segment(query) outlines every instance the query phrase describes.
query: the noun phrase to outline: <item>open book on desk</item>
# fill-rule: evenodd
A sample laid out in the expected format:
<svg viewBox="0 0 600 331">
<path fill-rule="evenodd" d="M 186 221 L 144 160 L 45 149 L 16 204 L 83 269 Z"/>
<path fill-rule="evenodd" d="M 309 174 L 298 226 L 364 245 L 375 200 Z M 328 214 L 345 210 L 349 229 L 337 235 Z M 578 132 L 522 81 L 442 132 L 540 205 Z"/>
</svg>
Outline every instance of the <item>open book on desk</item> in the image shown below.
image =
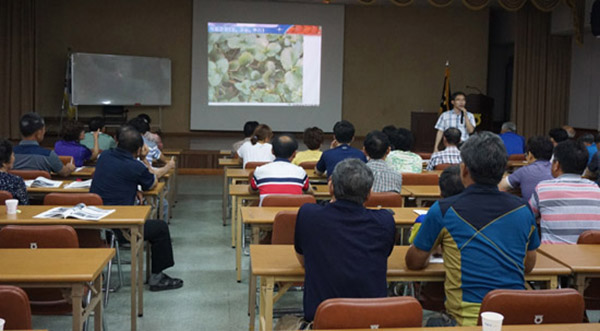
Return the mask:
<svg viewBox="0 0 600 331">
<path fill-rule="evenodd" d="M 82 220 L 86 220 L 97 221 L 109 215 L 116 211 L 113 209 L 103 209 L 91 206 L 86 206 L 83 202 L 72 207 L 56 207 L 34 216 L 34 218 L 57 218 L 59 219 L 74 218 Z"/>
<path fill-rule="evenodd" d="M 57 181 L 48 179 L 44 177 L 40 176 L 41 177 L 38 177 L 34 180 L 27 180 L 25 181 L 26 187 L 31 188 L 39 187 L 52 188 L 58 188 L 62 185 L 63 181 Z"/>
</svg>

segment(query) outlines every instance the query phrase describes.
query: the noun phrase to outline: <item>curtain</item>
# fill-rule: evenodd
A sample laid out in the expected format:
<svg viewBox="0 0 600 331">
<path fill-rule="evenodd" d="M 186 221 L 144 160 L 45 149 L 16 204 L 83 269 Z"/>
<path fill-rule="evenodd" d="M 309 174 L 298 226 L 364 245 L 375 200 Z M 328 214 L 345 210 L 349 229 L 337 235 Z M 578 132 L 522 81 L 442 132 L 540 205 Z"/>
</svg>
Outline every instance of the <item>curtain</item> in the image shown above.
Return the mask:
<svg viewBox="0 0 600 331">
<path fill-rule="evenodd" d="M 0 0 L 0 119 L 0 137 L 15 139 L 19 138 L 19 119 L 22 114 L 32 111 L 34 107 L 35 65 L 35 19 L 34 0 Z"/>
<path fill-rule="evenodd" d="M 514 70 L 512 119 L 516 124 L 519 132 L 525 136 L 540 135 L 546 134 L 551 128 L 565 125 L 568 111 L 570 80 L 571 46 L 571 37 L 550 35 L 551 14 L 540 11 L 530 5 L 525 5 L 523 9 L 517 13 L 515 48 L 515 66 Z"/>
</svg>

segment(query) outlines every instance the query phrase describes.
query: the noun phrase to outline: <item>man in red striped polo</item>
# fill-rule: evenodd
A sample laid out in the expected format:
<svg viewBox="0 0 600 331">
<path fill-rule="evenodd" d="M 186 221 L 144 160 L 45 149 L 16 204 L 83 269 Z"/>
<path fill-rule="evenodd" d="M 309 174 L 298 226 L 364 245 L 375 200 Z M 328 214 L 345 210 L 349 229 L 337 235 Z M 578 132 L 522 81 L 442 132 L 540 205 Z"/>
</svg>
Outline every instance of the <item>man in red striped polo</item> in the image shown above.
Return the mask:
<svg viewBox="0 0 600 331">
<path fill-rule="evenodd" d="M 596 183 L 581 177 L 586 167 L 588 158 L 588 151 L 583 144 L 570 141 L 564 141 L 557 144 L 554 150 L 554 156 L 551 167 L 552 174 L 554 179 L 542 181 L 537 185 L 529 203 L 534 213 L 540 220 L 540 225 L 542 236 L 542 244 L 576 244 L 580 234 L 587 230 L 600 230 L 600 189 Z"/>
<path fill-rule="evenodd" d="M 265 196 L 275 194 L 302 194 L 310 190 L 309 181 L 308 177 L 304 169 L 291 163 L 291 161 L 295 156 L 298 144 L 294 137 L 290 135 L 284 134 L 276 137 L 272 141 L 272 151 L 276 159 L 272 162 L 256 168 L 250 183 L 250 190 L 259 192 L 261 205 Z"/>
</svg>

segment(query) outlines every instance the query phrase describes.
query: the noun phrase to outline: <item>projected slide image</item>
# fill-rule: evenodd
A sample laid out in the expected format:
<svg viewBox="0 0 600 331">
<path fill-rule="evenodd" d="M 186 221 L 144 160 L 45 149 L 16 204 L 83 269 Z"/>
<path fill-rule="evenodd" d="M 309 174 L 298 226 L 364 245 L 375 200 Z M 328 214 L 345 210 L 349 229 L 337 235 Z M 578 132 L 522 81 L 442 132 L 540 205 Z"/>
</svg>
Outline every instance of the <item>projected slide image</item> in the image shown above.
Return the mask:
<svg viewBox="0 0 600 331">
<path fill-rule="evenodd" d="M 320 84 L 321 28 L 317 26 L 311 26 L 260 24 L 208 23 L 208 104 L 215 106 L 224 105 L 298 106 L 319 106 Z"/>
</svg>

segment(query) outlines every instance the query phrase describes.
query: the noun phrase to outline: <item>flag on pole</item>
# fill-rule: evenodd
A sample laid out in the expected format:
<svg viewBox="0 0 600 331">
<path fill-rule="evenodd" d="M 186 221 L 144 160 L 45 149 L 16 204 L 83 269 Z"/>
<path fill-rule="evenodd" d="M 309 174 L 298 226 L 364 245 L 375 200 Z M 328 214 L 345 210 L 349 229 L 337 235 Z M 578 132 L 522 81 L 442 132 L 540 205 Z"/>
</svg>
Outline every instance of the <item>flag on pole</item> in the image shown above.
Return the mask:
<svg viewBox="0 0 600 331">
<path fill-rule="evenodd" d="M 64 84 L 62 109 L 63 113 L 66 113 L 68 119 L 72 119 L 76 116 L 77 106 L 73 105 L 72 102 L 71 79 L 71 57 L 69 53 L 68 56 Z"/>
<path fill-rule="evenodd" d="M 445 74 L 443 88 L 440 105 L 439 111 L 439 115 L 440 114 L 445 111 L 453 109 L 452 108 L 450 101 L 451 94 L 450 79 L 450 70 L 449 61 L 446 62 L 445 70 Z"/>
</svg>

